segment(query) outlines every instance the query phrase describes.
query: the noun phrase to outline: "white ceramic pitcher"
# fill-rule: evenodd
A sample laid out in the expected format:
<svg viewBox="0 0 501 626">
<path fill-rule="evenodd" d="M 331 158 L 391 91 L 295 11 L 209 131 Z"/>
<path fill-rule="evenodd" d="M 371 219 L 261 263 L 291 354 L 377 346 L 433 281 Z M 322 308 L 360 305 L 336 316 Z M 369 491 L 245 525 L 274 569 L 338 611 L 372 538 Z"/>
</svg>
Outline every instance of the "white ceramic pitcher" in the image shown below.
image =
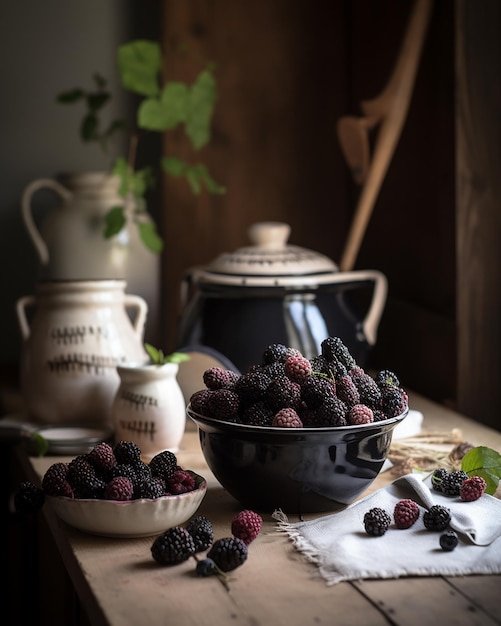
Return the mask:
<svg viewBox="0 0 501 626">
<path fill-rule="evenodd" d="M 112 419 L 116 440 L 128 440 L 135 441 L 141 450 L 143 461 L 148 462 L 158 453 L 164 450 L 177 451 L 184 433 L 186 422 L 186 407 L 184 397 L 176 378 L 179 366 L 175 363 L 166 363 L 162 365 L 130 363 L 118 366 L 117 370 L 120 378 L 120 384 L 112 408 Z"/>
<path fill-rule="evenodd" d="M 46 424 L 77 423 L 111 423 L 111 405 L 119 384 L 116 366 L 131 360 L 146 361 L 148 357 L 143 347 L 143 335 L 148 306 L 143 298 L 125 293 L 126 281 L 103 280 L 99 281 L 65 281 L 38 283 L 36 295 L 24 296 L 17 301 L 16 312 L 23 341 L 20 379 L 22 391 L 30 420 Z"/>
</svg>

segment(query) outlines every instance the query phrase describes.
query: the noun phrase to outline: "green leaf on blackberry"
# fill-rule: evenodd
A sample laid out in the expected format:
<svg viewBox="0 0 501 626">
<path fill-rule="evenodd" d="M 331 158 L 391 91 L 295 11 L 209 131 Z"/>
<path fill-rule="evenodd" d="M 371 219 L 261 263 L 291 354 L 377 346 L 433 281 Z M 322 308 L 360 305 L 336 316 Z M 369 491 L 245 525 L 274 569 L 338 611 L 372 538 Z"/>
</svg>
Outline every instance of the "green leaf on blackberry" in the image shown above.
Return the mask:
<svg viewBox="0 0 501 626">
<path fill-rule="evenodd" d="M 479 446 L 472 449 L 466 453 L 462 460 L 461 469 L 467 473 L 469 477 L 476 475 L 482 477 L 486 482 L 486 488 L 485 493 L 493 495 L 497 490 L 501 476 L 501 456 L 497 451 L 485 446 Z"/>
</svg>

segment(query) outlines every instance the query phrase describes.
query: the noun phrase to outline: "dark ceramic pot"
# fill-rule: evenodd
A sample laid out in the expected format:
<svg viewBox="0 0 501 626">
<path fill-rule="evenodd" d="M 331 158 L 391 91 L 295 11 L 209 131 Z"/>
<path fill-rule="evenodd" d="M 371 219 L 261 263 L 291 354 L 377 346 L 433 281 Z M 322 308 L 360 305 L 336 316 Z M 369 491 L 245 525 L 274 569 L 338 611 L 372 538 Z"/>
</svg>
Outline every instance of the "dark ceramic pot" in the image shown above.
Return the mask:
<svg viewBox="0 0 501 626">
<path fill-rule="evenodd" d="M 249 235 L 254 244 L 220 256 L 205 268 L 190 270 L 183 281 L 182 314 L 178 331 L 178 346 L 204 345 L 215 349 L 228 358 L 244 373 L 250 365 L 260 362 L 263 349 L 273 343 L 279 343 L 299 349 L 304 356 L 311 358 L 320 353 L 321 342 L 328 336 L 340 337 L 360 366 L 364 366 L 368 351 L 376 342 L 377 329 L 384 309 L 387 293 L 387 284 L 385 276 L 376 270 L 340 272 L 331 259 L 313 251 L 287 244 L 290 228 L 286 223 L 259 223 L 251 227 Z"/>
<path fill-rule="evenodd" d="M 221 485 L 244 507 L 266 512 L 281 508 L 287 514 L 301 514 L 332 511 L 343 507 L 353 501 L 368 488 L 378 475 L 388 454 L 394 429 L 407 415 L 408 410 L 398 417 L 366 425 L 354 426 L 289 429 L 273 427 L 257 427 L 220 421 L 193 412 L 188 405 L 187 414 L 197 424 L 202 450 L 207 464 Z"/>
</svg>

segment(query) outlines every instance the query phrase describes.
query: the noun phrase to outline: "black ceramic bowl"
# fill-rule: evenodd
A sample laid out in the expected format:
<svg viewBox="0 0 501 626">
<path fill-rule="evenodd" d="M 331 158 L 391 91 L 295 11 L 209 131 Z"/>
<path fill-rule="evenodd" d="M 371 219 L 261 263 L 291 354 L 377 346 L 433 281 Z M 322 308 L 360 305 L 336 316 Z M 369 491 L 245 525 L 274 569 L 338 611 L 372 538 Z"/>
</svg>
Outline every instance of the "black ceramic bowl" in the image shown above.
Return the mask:
<svg viewBox="0 0 501 626">
<path fill-rule="evenodd" d="M 280 508 L 286 513 L 309 513 L 333 511 L 353 502 L 377 477 L 387 457 L 394 429 L 406 416 L 408 411 L 399 416 L 384 421 L 358 426 L 303 428 L 258 427 L 226 422 L 196 414 L 188 405 L 187 414 L 197 424 L 201 446 L 207 464 L 222 486 L 244 507 L 267 512 Z"/>
</svg>

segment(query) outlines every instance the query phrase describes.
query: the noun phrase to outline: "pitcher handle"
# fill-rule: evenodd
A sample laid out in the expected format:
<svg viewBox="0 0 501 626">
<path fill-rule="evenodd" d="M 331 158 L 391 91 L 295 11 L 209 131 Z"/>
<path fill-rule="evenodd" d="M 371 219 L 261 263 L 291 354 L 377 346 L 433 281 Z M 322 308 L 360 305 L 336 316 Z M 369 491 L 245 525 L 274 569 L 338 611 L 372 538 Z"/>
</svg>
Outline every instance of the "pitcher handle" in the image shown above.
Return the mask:
<svg viewBox="0 0 501 626">
<path fill-rule="evenodd" d="M 18 299 L 16 303 L 16 312 L 20 330 L 23 340 L 27 340 L 30 334 L 30 328 L 27 317 L 26 312 L 27 307 L 34 306 L 36 301 L 34 296 L 24 296 Z"/>
<path fill-rule="evenodd" d="M 388 289 L 386 276 L 377 270 L 361 270 L 355 271 L 341 272 L 333 277 L 333 280 L 328 282 L 339 283 L 373 281 L 374 287 L 371 304 L 362 323 L 363 331 L 369 345 L 375 345 L 377 337 L 377 330 L 386 302 Z"/>
<path fill-rule="evenodd" d="M 125 293 L 124 301 L 125 307 L 127 307 L 135 310 L 136 314 L 133 323 L 133 328 L 137 336 L 141 337 L 144 330 L 148 308 L 146 301 L 142 297 Z"/>
<path fill-rule="evenodd" d="M 33 218 L 31 207 L 31 200 L 34 193 L 41 189 L 46 188 L 50 189 L 57 193 L 64 201 L 68 201 L 72 197 L 72 193 L 62 185 L 56 181 L 51 179 L 37 179 L 29 184 L 25 189 L 23 193 L 21 203 L 22 215 L 25 226 L 37 252 L 42 265 L 47 265 L 49 261 L 49 253 L 48 248 L 39 231 Z"/>
</svg>

